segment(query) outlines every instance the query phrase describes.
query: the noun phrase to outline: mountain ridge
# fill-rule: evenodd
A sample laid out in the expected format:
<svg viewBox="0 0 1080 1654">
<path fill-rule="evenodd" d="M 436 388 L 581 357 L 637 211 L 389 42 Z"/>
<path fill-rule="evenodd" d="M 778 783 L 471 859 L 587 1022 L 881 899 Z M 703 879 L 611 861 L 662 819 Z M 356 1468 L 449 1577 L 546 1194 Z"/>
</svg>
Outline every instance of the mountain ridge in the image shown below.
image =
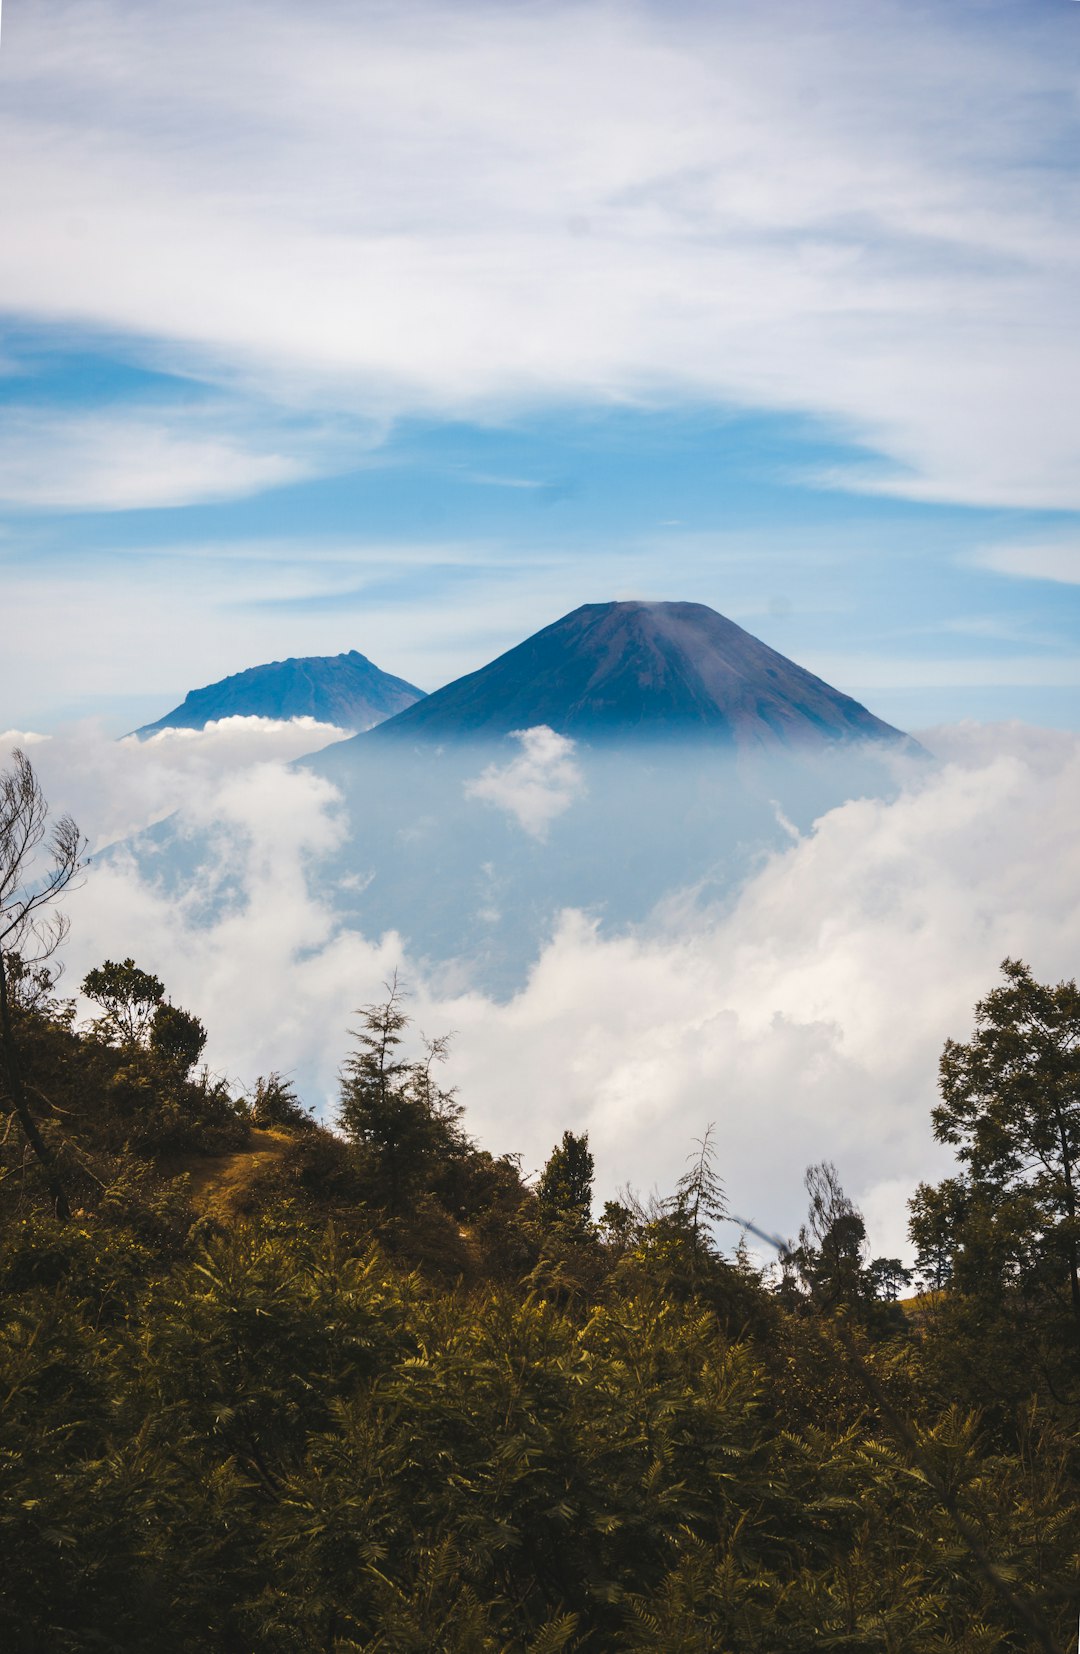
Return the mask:
<svg viewBox="0 0 1080 1654">
<path fill-rule="evenodd" d="M 293 657 L 252 667 L 187 693 L 183 702 L 161 718 L 132 732 L 141 739 L 170 728 L 201 729 L 209 722 L 232 716 L 253 716 L 283 719 L 306 717 L 361 733 L 422 699 L 424 692 L 406 681 L 384 672 L 356 649 L 333 656 Z"/>
</svg>

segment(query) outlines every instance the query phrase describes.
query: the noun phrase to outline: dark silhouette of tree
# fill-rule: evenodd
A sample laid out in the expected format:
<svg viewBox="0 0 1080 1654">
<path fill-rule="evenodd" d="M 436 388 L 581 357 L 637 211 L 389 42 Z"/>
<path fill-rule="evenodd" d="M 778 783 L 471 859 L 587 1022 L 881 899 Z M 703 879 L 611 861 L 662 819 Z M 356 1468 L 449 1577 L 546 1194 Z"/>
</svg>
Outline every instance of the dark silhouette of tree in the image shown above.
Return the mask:
<svg viewBox="0 0 1080 1654">
<path fill-rule="evenodd" d="M 248 1103 L 252 1125 L 261 1128 L 283 1127 L 292 1128 L 311 1126 L 313 1116 L 301 1101 L 291 1080 L 274 1070 L 268 1075 L 258 1077 Z"/>
<path fill-rule="evenodd" d="M 1007 958 L 1001 966 L 1005 981 L 976 1005 L 974 1037 L 967 1043 L 948 1040 L 940 1064 L 941 1103 L 932 1111 L 936 1138 L 955 1147 L 966 1172 L 962 1197 L 957 1189 L 935 1203 L 923 1194 L 918 1224 L 924 1241 L 929 1238 L 932 1207 L 939 1229 L 949 1210 L 953 1251 L 966 1251 L 968 1278 L 975 1255 L 981 1257 L 984 1283 L 1001 1290 L 1011 1282 L 1052 1285 L 1055 1280 L 1067 1280 L 1074 1323 L 1080 1331 L 1080 1226 L 1078 1220 L 1080 1161 L 1080 993 L 1074 980 L 1051 986 L 1037 983 L 1025 963 Z"/>
<path fill-rule="evenodd" d="M 149 1049 L 154 1056 L 185 1076 L 197 1062 L 206 1043 L 207 1031 L 201 1021 L 193 1014 L 163 1001 L 157 1005 L 149 1025 Z"/>
<path fill-rule="evenodd" d="M 666 1216 L 687 1233 L 694 1254 L 715 1253 L 714 1226 L 728 1216 L 723 1186 L 714 1168 L 715 1153 L 713 1142 L 714 1124 L 709 1123 L 702 1139 L 696 1140 L 697 1153 L 690 1156 L 690 1165 L 677 1181 L 674 1195 L 666 1204 Z"/>
<path fill-rule="evenodd" d="M 9 990 L 9 973 L 13 968 L 21 981 L 55 952 L 67 933 L 67 919 L 54 905 L 79 873 L 85 843 L 73 819 L 65 814 L 49 827 L 48 806 L 28 758 L 16 749 L 11 768 L 0 775 L 0 1040 L 5 1088 L 25 1138 L 42 1167 L 59 1217 L 66 1221 L 71 1211 L 54 1158 L 31 1112 L 14 1031 Z"/>
<path fill-rule="evenodd" d="M 403 993 L 395 975 L 387 985 L 386 1000 L 360 1008 L 361 1026 L 351 1031 L 358 1048 L 342 1065 L 338 1125 L 362 1153 L 375 1203 L 398 1216 L 418 1189 L 431 1185 L 445 1161 L 457 1153 L 465 1141 L 458 1125 L 461 1111 L 452 1093 L 436 1085 L 434 1067 L 446 1057 L 450 1035 L 425 1042 L 425 1058 L 410 1062 L 399 1051 L 410 1019 L 403 1008 Z"/>
<path fill-rule="evenodd" d="M 102 1008 L 102 1014 L 94 1023 L 94 1031 L 102 1038 L 125 1049 L 134 1049 L 145 1044 L 152 1020 L 164 997 L 164 985 L 158 977 L 139 968 L 131 957 L 119 963 L 109 960 L 87 973 L 81 985 L 83 994 Z"/>
<path fill-rule="evenodd" d="M 909 1202 L 909 1232 L 916 1254 L 915 1273 L 924 1290 L 941 1291 L 953 1283 L 956 1272 L 958 1237 L 963 1227 L 969 1204 L 969 1193 L 964 1179 L 953 1177 L 935 1186 L 920 1182 Z"/>
<path fill-rule="evenodd" d="M 865 1267 L 868 1252 L 865 1220 L 842 1189 L 835 1165 L 825 1160 L 807 1168 L 805 1182 L 810 1201 L 807 1221 L 800 1230 L 799 1243 L 794 1255 L 803 1283 L 822 1307 L 855 1303 L 868 1294 Z"/>
<path fill-rule="evenodd" d="M 914 1272 L 903 1264 L 902 1260 L 897 1258 L 877 1257 L 872 1260 L 866 1272 L 870 1290 L 875 1298 L 886 1303 L 895 1303 L 910 1286 L 914 1277 Z"/>
<path fill-rule="evenodd" d="M 592 1196 L 594 1161 L 588 1146 L 588 1133 L 578 1135 L 565 1130 L 560 1144 L 554 1148 L 545 1165 L 537 1185 L 537 1200 L 540 1218 L 545 1225 L 566 1224 L 584 1231 L 591 1227 Z"/>
</svg>

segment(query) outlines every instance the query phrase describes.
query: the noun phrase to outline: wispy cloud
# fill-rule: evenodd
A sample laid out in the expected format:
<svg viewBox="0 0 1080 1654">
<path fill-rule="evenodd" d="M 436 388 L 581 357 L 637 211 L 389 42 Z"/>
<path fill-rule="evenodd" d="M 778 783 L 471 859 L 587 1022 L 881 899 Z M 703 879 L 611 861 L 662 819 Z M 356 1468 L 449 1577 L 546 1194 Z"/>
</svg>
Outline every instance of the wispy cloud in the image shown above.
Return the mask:
<svg viewBox="0 0 1080 1654">
<path fill-rule="evenodd" d="M 1033 543 L 1003 544 L 982 548 L 969 559 L 977 566 L 1017 578 L 1055 582 L 1073 585 L 1080 584 L 1080 540 L 1065 539 Z"/>
<path fill-rule="evenodd" d="M 469 472 L 464 479 L 480 486 L 486 486 L 522 490 L 543 490 L 550 485 L 537 480 L 478 472 Z"/>
<path fill-rule="evenodd" d="M 234 498 L 300 480 L 317 469 L 295 453 L 255 451 L 251 445 L 211 429 L 180 412 L 171 417 L 160 410 L 129 410 L 71 417 L 8 407 L 0 418 L 0 504 L 32 509 L 109 511 L 176 506 Z"/>
<path fill-rule="evenodd" d="M 492 411 L 561 399 L 605 404 L 699 399 L 814 412 L 888 462 L 888 471 L 834 473 L 841 486 L 941 501 L 1080 506 L 1080 242 L 1069 166 L 1077 125 L 1072 75 L 1073 7 L 915 7 L 894 0 L 693 8 L 567 3 L 496 9 L 484 0 L 388 7 L 195 2 L 177 12 L 121 0 L 43 0 L 8 19 L 2 144 L 0 306 L 22 317 L 105 329 L 184 369 L 300 405 L 377 413 Z M 258 482 L 258 461 L 203 458 Z"/>
</svg>

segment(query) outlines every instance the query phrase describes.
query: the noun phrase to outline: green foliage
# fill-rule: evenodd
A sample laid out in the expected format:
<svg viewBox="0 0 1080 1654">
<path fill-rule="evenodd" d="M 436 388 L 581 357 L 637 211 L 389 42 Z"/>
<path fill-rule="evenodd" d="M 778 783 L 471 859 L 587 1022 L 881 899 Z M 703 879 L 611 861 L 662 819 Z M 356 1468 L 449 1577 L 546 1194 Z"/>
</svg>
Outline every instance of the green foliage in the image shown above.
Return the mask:
<svg viewBox="0 0 1080 1654">
<path fill-rule="evenodd" d="M 258 1078 L 248 1102 L 249 1115 L 253 1125 L 260 1128 L 275 1128 L 297 1129 L 309 1126 L 312 1120 L 311 1112 L 303 1105 L 289 1079 L 274 1071 L 267 1076 Z"/>
<path fill-rule="evenodd" d="M 790 1290 L 772 1290 L 743 1253 L 724 1255 L 716 1228 L 726 1209 L 708 1131 L 667 1199 L 609 1201 L 595 1229 L 590 1220 L 592 1161 L 585 1138 L 565 1134 L 533 1195 L 514 1160 L 476 1148 L 434 1074 L 442 1044 L 407 1057 L 408 1022 L 394 990 L 366 1012 L 342 1081 L 343 1139 L 310 1120 L 281 1076 L 269 1075 L 241 1109 L 209 1075 L 189 1080 L 183 1054 L 78 1035 L 46 996 L 18 1013 L 26 1071 L 52 1111 L 42 1122 L 73 1193 L 73 1221 L 58 1221 L 42 1169 L 0 1125 L 0 1646 L 61 1654 L 95 1648 L 183 1654 L 209 1649 L 600 1654 L 609 1649 L 794 1654 L 818 1647 L 862 1654 L 975 1654 L 1065 1647 L 1080 1590 L 1080 1460 L 1067 1378 L 1073 1343 L 1065 1254 L 1019 1228 L 1020 1175 L 972 1171 L 917 1197 L 913 1228 L 936 1289 L 902 1310 L 903 1267 L 894 1259 L 868 1259 L 864 1223 L 827 1162 L 808 1173 L 810 1209 Z M 221 1205 L 221 1189 L 246 1165 L 243 1202 Z M 1028 1187 L 1030 1223 L 1047 1220 L 1046 1189 Z"/>
<path fill-rule="evenodd" d="M 100 1037 L 123 1048 L 132 1048 L 145 1043 L 151 1020 L 164 995 L 164 987 L 160 979 L 136 966 L 133 959 L 128 958 L 119 963 L 107 960 L 103 965 L 88 972 L 81 985 L 83 994 L 102 1008 L 102 1014 L 93 1025 Z"/>
<path fill-rule="evenodd" d="M 352 1033 L 357 1047 L 342 1066 L 338 1124 L 360 1152 L 371 1202 L 394 1217 L 402 1215 L 420 1192 L 436 1184 L 446 1167 L 465 1152 L 467 1141 L 459 1126 L 460 1110 L 452 1094 L 435 1084 L 434 1069 L 447 1055 L 448 1041 L 446 1036 L 426 1043 L 424 1060 L 406 1062 L 399 1050 L 410 1021 L 402 1006 L 403 996 L 396 980 L 387 985 L 387 1000 L 360 1008 L 361 1025 Z"/>
<path fill-rule="evenodd" d="M 554 1148 L 545 1165 L 537 1186 L 537 1203 L 541 1222 L 547 1225 L 562 1223 L 584 1231 L 591 1225 L 592 1193 L 594 1162 L 588 1146 L 588 1134 L 577 1135 L 565 1130 L 560 1144 Z"/>
<path fill-rule="evenodd" d="M 727 1217 L 727 1209 L 721 1181 L 715 1171 L 714 1126 L 710 1123 L 697 1145 L 698 1152 L 689 1156 L 690 1164 L 677 1182 L 674 1196 L 665 1204 L 665 1214 L 671 1224 L 684 1231 L 695 1254 L 714 1253 L 716 1249 L 714 1226 Z"/>
<path fill-rule="evenodd" d="M 185 1075 L 198 1061 L 206 1042 L 207 1032 L 200 1020 L 192 1014 L 163 1001 L 157 1005 L 149 1024 L 149 1048 L 153 1056 Z"/>
<path fill-rule="evenodd" d="M 73 1020 L 74 1008 L 71 1002 L 60 1002 L 54 991 L 60 979 L 61 969 L 42 961 L 28 962 L 17 951 L 8 950 L 3 953 L 11 1011 L 16 1015 L 46 1017 L 54 1021 Z"/>
<path fill-rule="evenodd" d="M 956 1219 L 949 1237 L 954 1254 L 977 1254 L 975 1273 L 986 1291 L 1000 1293 L 1019 1280 L 1030 1291 L 1051 1289 L 1054 1282 L 1067 1282 L 1073 1317 L 1080 1332 L 1080 991 L 1072 980 L 1053 987 L 1037 984 L 1025 964 L 1007 959 L 1002 966 L 1005 982 L 975 1006 L 976 1031 L 969 1044 L 948 1040 L 941 1061 L 941 1103 L 932 1111 L 936 1137 L 955 1147 L 965 1171 L 963 1197 L 937 1201 L 939 1220 L 949 1208 Z M 970 1255 L 963 1266 L 972 1274 Z"/>
</svg>

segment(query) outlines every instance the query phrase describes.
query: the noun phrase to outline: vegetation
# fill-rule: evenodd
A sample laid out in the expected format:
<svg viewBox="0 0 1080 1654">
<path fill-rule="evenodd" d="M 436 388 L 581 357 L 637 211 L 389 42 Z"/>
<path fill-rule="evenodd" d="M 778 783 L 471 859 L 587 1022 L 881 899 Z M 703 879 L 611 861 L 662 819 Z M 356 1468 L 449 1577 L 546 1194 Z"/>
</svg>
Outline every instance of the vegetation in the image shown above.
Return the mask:
<svg viewBox="0 0 1080 1654">
<path fill-rule="evenodd" d="M 911 1202 L 921 1290 L 909 1298 L 901 1262 L 868 1257 L 864 1224 L 827 1161 L 809 1169 L 805 1228 L 772 1272 L 719 1245 L 724 1196 L 708 1131 L 671 1196 L 644 1203 L 629 1194 L 594 1219 L 588 1138 L 567 1129 L 533 1187 L 515 1158 L 493 1156 L 469 1138 L 458 1099 L 436 1083 L 445 1040 L 415 1046 L 399 986 L 362 1012 L 342 1070 L 338 1131 L 313 1122 L 286 1078 L 270 1074 L 245 1099 L 197 1067 L 205 1032 L 135 961 L 106 962 L 83 983 L 102 1014 L 80 1029 L 50 961 L 7 948 L 0 1110 L 0 1648 L 24 1651 L 362 1650 L 371 1653 L 644 1649 L 657 1654 L 783 1654 L 815 1649 L 965 1654 L 1070 1647 L 1080 1595 L 1080 1332 L 1074 1310 L 1074 1149 L 1080 1138 L 1080 1001 L 1073 983 L 1043 988 L 1015 961 L 978 1008 L 972 1042 L 946 1046 L 935 1130 L 958 1150 L 959 1172 Z M 23 1128 L 27 1108 L 44 1156 Z"/>
</svg>

